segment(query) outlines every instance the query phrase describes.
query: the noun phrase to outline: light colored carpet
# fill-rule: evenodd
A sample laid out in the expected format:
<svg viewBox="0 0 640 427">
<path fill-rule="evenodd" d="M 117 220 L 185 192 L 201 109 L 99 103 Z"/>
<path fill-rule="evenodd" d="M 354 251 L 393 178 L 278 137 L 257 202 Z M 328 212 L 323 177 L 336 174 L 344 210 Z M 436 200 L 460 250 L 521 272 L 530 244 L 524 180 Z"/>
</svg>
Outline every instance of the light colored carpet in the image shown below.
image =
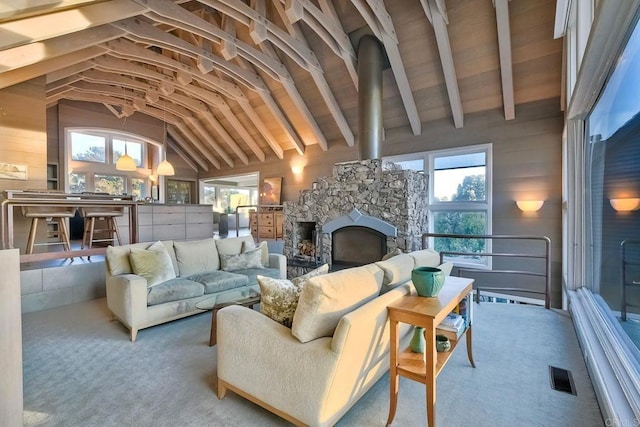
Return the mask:
<svg viewBox="0 0 640 427">
<path fill-rule="evenodd" d="M 286 422 L 231 392 L 220 402 L 216 397 L 216 349 L 207 346 L 211 314 L 203 314 L 140 331 L 136 343 L 130 343 L 126 329 L 116 321 L 109 322 L 105 299 L 101 299 L 23 315 L 25 426 L 284 426 Z M 602 426 L 603 422 L 578 346 L 570 318 L 565 313 L 528 306 L 483 303 L 475 306 L 474 353 L 477 369 L 470 368 L 464 344 L 458 348 L 437 380 L 437 421 L 440 426 Z M 388 411 L 388 375 L 386 375 L 339 421 L 338 426 L 384 426 Z M 425 391 L 423 385 L 401 378 L 396 426 L 420 426 L 425 424 Z M 571 370 L 577 390 L 577 396 L 552 390 L 549 384 L 549 364 Z"/>
</svg>

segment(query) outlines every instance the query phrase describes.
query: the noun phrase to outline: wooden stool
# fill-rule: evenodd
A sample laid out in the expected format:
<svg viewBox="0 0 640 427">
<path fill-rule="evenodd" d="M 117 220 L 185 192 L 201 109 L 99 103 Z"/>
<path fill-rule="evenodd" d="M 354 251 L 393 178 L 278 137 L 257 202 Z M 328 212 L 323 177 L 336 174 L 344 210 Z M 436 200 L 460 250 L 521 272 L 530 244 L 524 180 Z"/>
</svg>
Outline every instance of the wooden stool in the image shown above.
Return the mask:
<svg viewBox="0 0 640 427">
<path fill-rule="evenodd" d="M 123 208 L 112 208 L 106 207 L 102 208 L 96 207 L 98 208 L 81 208 L 80 211 L 85 220 L 82 244 L 82 249 L 84 249 L 86 244 L 90 250 L 94 242 L 111 242 L 115 244 L 116 240 L 120 246 L 121 244 L 121 240 L 118 228 L 116 223 L 115 218 L 123 216 Z M 96 219 L 103 220 L 106 222 L 106 228 L 100 229 L 96 229 L 95 226 Z M 109 233 L 109 238 L 94 239 L 94 233 Z"/>
<path fill-rule="evenodd" d="M 69 239 L 69 234 L 66 223 L 66 219 L 74 217 L 76 209 L 75 207 L 32 206 L 22 208 L 23 215 L 27 218 L 31 218 L 31 225 L 25 254 L 32 254 L 35 245 L 47 245 L 62 244 L 65 251 L 70 251 L 71 247 Z M 41 218 L 47 221 L 55 221 L 59 227 L 51 233 L 53 237 L 58 237 L 58 242 L 40 243 L 35 244 L 38 223 Z"/>
</svg>

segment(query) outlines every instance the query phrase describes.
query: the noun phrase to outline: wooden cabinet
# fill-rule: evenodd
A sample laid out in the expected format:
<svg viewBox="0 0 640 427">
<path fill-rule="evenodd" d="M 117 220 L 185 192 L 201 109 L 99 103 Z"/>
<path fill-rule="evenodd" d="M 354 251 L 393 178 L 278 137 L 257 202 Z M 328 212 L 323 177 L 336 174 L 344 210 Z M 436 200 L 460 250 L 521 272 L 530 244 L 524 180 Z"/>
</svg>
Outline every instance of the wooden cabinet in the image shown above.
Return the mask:
<svg viewBox="0 0 640 427">
<path fill-rule="evenodd" d="M 214 230 L 212 206 L 208 205 L 150 205 L 138 205 L 138 241 L 180 240 L 212 237 Z"/>
<path fill-rule="evenodd" d="M 283 235 L 283 217 L 282 208 L 268 207 L 262 207 L 257 211 L 252 211 L 249 215 L 249 224 L 252 236 L 257 239 L 281 239 Z"/>
</svg>

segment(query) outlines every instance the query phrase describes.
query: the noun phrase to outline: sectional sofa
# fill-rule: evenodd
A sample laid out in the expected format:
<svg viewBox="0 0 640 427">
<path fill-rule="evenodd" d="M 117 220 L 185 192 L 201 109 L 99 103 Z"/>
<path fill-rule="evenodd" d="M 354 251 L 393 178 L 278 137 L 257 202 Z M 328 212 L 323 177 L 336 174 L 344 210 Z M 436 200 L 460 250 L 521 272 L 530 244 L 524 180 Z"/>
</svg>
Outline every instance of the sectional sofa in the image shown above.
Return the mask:
<svg viewBox="0 0 640 427">
<path fill-rule="evenodd" d="M 137 332 L 142 329 L 202 312 L 196 305 L 200 301 L 230 292 L 257 287 L 256 275 L 278 278 L 286 278 L 286 256 L 279 254 L 269 254 L 265 241 L 257 248 L 251 236 L 216 240 L 212 238 L 203 240 L 150 242 L 108 247 L 106 255 L 106 287 L 107 305 L 112 314 L 130 330 L 131 341 L 135 341 Z"/>
<path fill-rule="evenodd" d="M 448 263 L 440 265 L 439 254 L 429 249 L 398 255 L 384 261 L 309 278 L 302 286 L 290 328 L 262 313 L 238 306 L 225 307 L 218 312 L 217 327 L 218 398 L 222 399 L 229 389 L 296 425 L 327 426 L 335 424 L 380 378 L 389 368 L 389 326 L 386 306 L 406 295 L 415 294 L 415 289 L 410 281 L 412 269 L 419 266 L 438 266 L 449 276 L 452 265 Z M 400 325 L 401 345 L 407 345 L 411 335 L 410 325 Z"/>
</svg>

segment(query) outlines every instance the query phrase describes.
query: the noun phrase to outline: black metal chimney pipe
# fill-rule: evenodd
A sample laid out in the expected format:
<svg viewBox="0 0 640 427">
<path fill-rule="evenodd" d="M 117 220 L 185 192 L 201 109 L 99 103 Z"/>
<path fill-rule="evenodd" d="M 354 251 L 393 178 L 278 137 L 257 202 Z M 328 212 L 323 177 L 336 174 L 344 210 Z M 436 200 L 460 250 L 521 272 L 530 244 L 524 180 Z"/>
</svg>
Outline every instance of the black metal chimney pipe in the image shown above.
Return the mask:
<svg viewBox="0 0 640 427">
<path fill-rule="evenodd" d="M 364 35 L 360 40 L 358 46 L 358 118 L 358 136 L 359 160 L 376 159 L 381 159 L 381 146 L 383 134 L 382 113 L 382 81 L 383 59 L 383 49 L 378 39 L 371 35 Z"/>
</svg>

